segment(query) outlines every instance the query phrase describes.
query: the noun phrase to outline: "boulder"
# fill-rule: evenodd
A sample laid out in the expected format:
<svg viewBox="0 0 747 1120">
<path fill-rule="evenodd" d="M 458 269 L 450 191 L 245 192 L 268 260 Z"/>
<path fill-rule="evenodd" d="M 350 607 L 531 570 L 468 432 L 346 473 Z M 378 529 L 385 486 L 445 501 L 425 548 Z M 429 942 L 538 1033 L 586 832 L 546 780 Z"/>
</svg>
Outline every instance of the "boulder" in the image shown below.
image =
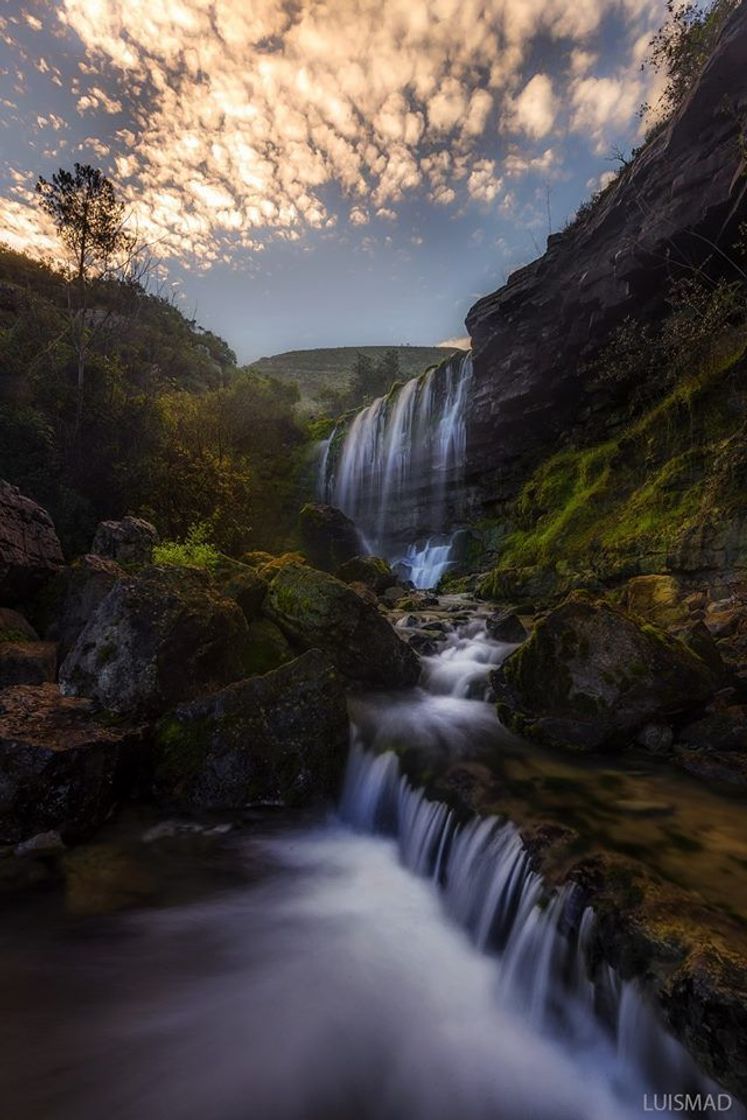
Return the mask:
<svg viewBox="0 0 747 1120">
<path fill-rule="evenodd" d="M 497 612 L 488 617 L 486 621 L 486 628 L 490 637 L 497 641 L 511 644 L 524 642 L 527 637 L 527 631 L 516 610 L 509 608 Z"/>
<path fill-rule="evenodd" d="M 158 797 L 180 807 L 195 810 L 238 810 L 258 801 L 293 806 L 335 794 L 344 767 L 349 737 L 348 719 L 344 691 L 330 658 L 316 648 L 266 675 L 243 680 L 211 695 L 181 706 L 160 721 L 156 732 L 154 788 Z"/>
<path fill-rule="evenodd" d="M 307 504 L 302 509 L 299 516 L 299 526 L 303 550 L 311 563 L 316 567 L 329 572 L 334 572 L 343 564 L 362 553 L 362 541 L 354 524 L 340 509 L 324 504 Z"/>
<path fill-rule="evenodd" d="M 132 577 L 118 582 L 99 605 L 60 668 L 60 686 L 66 696 L 89 696 L 105 707 L 120 713 L 135 712 L 156 713 L 244 676 L 248 625 L 237 603 L 220 595 L 207 572 L 173 567 L 151 567 Z"/>
<path fill-rule="evenodd" d="M 418 658 L 375 607 L 364 600 L 346 585 L 330 575 L 308 567 L 296 566 L 281 570 L 270 584 L 266 609 L 291 641 L 305 648 L 319 648 L 328 653 L 341 673 L 355 682 L 374 687 L 406 687 L 417 683 L 420 670 Z"/>
<path fill-rule="evenodd" d="M 131 516 L 127 516 L 119 521 L 105 521 L 98 524 L 91 548 L 91 553 L 114 560 L 126 567 L 138 567 L 152 563 L 154 546 L 159 542 L 156 528 L 148 521 Z"/>
<path fill-rule="evenodd" d="M 237 602 L 247 621 L 251 622 L 259 617 L 267 592 L 268 584 L 253 567 L 236 562 L 232 562 L 229 568 L 216 577 L 221 591 L 224 596 Z"/>
<path fill-rule="evenodd" d="M 115 725 L 95 712 L 90 701 L 62 697 L 54 684 L 6 688 L 0 695 L 0 843 L 17 844 L 41 833 L 55 830 L 66 840 L 88 835 L 105 820 L 115 803 L 126 794 L 136 771 L 144 741 L 144 729 L 120 721 Z"/>
<path fill-rule="evenodd" d="M 626 746 L 648 723 L 666 723 L 700 707 L 713 693 L 716 679 L 706 665 L 678 640 L 647 624 L 642 625 L 619 608 L 577 592 L 539 622 L 530 638 L 501 665 L 492 678 L 498 701 L 499 716 L 511 730 L 553 746 L 557 745 L 589 750 Z"/>
<path fill-rule="evenodd" d="M 287 639 L 278 626 L 269 619 L 259 618 L 250 623 L 248 630 L 247 654 L 245 660 L 245 668 L 247 675 L 265 674 L 292 660 L 296 656 Z"/>
<path fill-rule="evenodd" d="M 39 635 L 24 616 L 19 612 L 9 608 L 0 608 L 0 642 L 16 642 L 39 641 Z"/>
<path fill-rule="evenodd" d="M 44 632 L 47 640 L 59 642 L 60 662 L 64 659 L 73 647 L 83 629 L 100 604 L 119 580 L 126 578 L 126 572 L 113 560 L 97 555 L 89 554 L 78 559 L 57 573 L 45 590 L 41 610 L 44 622 Z"/>
<path fill-rule="evenodd" d="M 337 578 L 348 584 L 359 583 L 365 585 L 378 594 L 385 592 L 389 588 L 394 587 L 398 582 L 397 577 L 386 560 L 375 556 L 356 556 L 342 564 L 336 572 Z"/>
<path fill-rule="evenodd" d="M 13 685 L 35 685 L 55 681 L 57 673 L 57 643 L 37 642 L 0 642 L 0 690 Z"/>
<path fill-rule="evenodd" d="M 0 480 L 0 605 L 13 605 L 33 596 L 55 572 L 63 566 L 64 560 L 60 543 L 49 515 L 42 507 L 6 482 Z"/>
<path fill-rule="evenodd" d="M 665 629 L 688 623 L 690 614 L 680 582 L 674 575 L 642 575 L 632 579 L 625 586 L 623 596 L 623 606 L 628 612 Z"/>
</svg>

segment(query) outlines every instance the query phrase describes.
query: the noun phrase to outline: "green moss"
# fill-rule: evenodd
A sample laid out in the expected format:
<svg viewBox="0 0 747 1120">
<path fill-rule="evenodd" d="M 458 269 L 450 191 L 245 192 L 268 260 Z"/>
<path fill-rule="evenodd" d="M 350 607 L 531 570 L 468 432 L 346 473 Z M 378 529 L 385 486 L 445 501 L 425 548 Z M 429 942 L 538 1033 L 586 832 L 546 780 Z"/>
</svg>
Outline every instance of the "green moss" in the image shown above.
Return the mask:
<svg viewBox="0 0 747 1120">
<path fill-rule="evenodd" d="M 157 726 L 155 740 L 155 776 L 157 784 L 169 787 L 177 787 L 195 775 L 203 766 L 211 744 L 211 733 L 214 728 L 213 722 L 208 719 L 184 721 L 174 716 L 166 716 Z"/>
<path fill-rule="evenodd" d="M 0 629 L 0 644 L 5 643 L 26 642 L 30 641 L 28 633 L 18 629 L 9 628 L 5 629 Z"/>
<path fill-rule="evenodd" d="M 615 438 L 590 446 L 565 448 L 544 461 L 525 483 L 512 512 L 512 529 L 504 541 L 497 565 L 482 582 L 480 592 L 491 599 L 506 596 L 506 580 L 547 588 L 549 597 L 569 591 L 576 575 L 584 582 L 640 569 L 641 558 L 652 557 L 664 568 L 668 556 L 686 546 L 689 534 L 736 511 L 743 500 L 745 474 L 743 416 L 735 406 L 729 382 L 743 374 L 746 340 L 742 333 L 726 353 L 684 378 L 670 394 L 642 415 L 631 419 Z"/>
</svg>

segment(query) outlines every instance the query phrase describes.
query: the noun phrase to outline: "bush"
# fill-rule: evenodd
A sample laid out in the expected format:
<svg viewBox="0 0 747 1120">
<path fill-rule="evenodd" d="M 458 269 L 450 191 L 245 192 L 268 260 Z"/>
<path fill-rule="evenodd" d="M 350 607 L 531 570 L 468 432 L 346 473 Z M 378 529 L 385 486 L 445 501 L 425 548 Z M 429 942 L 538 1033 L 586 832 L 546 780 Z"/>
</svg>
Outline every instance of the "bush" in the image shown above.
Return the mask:
<svg viewBox="0 0 747 1120">
<path fill-rule="evenodd" d="M 154 563 L 158 565 L 198 568 L 208 570 L 216 569 L 221 559 L 221 555 L 210 539 L 210 529 L 205 523 L 192 525 L 183 541 L 165 541 L 155 547 L 153 557 Z"/>
</svg>

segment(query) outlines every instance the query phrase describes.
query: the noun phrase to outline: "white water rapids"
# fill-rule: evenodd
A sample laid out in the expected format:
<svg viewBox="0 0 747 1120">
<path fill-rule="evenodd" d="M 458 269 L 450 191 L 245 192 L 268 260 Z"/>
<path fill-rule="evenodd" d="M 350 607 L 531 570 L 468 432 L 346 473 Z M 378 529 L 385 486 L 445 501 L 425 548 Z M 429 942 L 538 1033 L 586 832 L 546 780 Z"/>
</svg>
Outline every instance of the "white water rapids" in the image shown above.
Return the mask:
<svg viewBox="0 0 747 1120">
<path fill-rule="evenodd" d="M 455 357 L 418 378 L 407 381 L 356 414 L 342 434 L 334 433 L 322 448 L 317 486 L 320 498 L 343 510 L 356 524 L 370 553 L 386 558 L 419 588 L 434 587 L 453 562 L 453 526 L 465 462 L 466 436 L 465 410 L 472 371 L 471 354 Z M 336 454 L 331 451 L 340 442 Z"/>
<path fill-rule="evenodd" d="M 460 825 L 443 805 L 429 802 L 400 778 L 394 753 L 374 753 L 393 741 L 458 755 L 478 738 L 502 735 L 491 704 L 484 700 L 489 671 L 511 648 L 489 639 L 479 618 L 453 627 L 437 655 L 426 659 L 425 686 L 396 697 L 363 697 L 354 708 L 354 746 L 339 811 L 326 821 L 234 841 L 248 868 L 261 865 L 255 882 L 212 895 L 204 901 L 115 917 L 55 936 L 26 922 L 21 946 L 0 940 L 8 972 L 0 989 L 3 1056 L 0 1088 L 7 1115 L 19 1120 L 389 1120 L 642 1120 L 655 1094 L 714 1090 L 661 1025 L 636 988 L 603 967 L 590 977 L 584 950 L 594 919 L 571 887 L 548 896 L 512 825 L 492 819 Z"/>
</svg>

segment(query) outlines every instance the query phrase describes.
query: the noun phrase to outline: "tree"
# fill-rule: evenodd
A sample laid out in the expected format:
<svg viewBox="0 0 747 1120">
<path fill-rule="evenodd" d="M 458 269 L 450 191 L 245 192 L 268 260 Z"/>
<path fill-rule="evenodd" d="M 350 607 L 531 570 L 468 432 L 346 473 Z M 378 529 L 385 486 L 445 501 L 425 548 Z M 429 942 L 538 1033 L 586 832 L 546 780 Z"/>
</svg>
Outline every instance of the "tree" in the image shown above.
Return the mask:
<svg viewBox="0 0 747 1120">
<path fill-rule="evenodd" d="M 76 162 L 73 173 L 61 168 L 48 180 L 40 176 L 36 188 L 42 209 L 52 218 L 67 255 L 65 272 L 68 283 L 68 302 L 71 339 L 77 358 L 77 394 L 74 445 L 78 446 L 84 405 L 87 356 L 92 337 L 105 321 L 106 314 L 94 318 L 90 312 L 92 287 L 110 279 L 139 283 L 140 273 L 133 265 L 139 257 L 135 236 L 125 228 L 126 212 L 124 203 L 118 199 L 112 182 L 97 169 Z"/>
</svg>

